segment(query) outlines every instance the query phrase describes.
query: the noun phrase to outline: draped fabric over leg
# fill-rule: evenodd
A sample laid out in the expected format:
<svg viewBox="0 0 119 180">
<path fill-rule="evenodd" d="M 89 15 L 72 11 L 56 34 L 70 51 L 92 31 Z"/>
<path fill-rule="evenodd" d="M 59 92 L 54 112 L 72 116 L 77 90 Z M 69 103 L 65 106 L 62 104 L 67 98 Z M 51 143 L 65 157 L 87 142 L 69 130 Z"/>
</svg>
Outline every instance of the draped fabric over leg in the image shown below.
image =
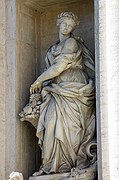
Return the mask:
<svg viewBox="0 0 119 180">
<path fill-rule="evenodd" d="M 42 149 L 42 156 L 43 160 L 42 167 L 43 171 L 47 173 L 56 172 L 65 172 L 70 171 L 72 167 L 73 167 L 78 163 L 80 164 L 81 162 L 87 160 L 86 150 L 86 145 L 92 140 L 94 133 L 95 126 L 94 105 L 94 87 L 90 84 L 86 84 L 75 82 L 62 82 L 64 83 L 54 84 L 53 83 L 49 86 L 44 87 L 41 94 L 42 94 L 43 103 L 41 104 L 40 113 L 40 117 L 37 130 L 37 136 L 39 139 L 39 144 Z"/>
</svg>

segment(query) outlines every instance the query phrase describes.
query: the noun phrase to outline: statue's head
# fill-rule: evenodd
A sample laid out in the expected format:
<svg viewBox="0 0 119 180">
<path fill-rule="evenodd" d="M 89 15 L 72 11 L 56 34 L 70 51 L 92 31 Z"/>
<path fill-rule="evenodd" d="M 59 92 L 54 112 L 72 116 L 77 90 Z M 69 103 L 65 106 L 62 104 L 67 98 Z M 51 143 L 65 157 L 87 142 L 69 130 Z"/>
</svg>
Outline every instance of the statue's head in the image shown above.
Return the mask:
<svg viewBox="0 0 119 180">
<path fill-rule="evenodd" d="M 65 33 L 69 33 L 73 31 L 77 25 L 79 25 L 78 17 L 73 13 L 71 12 L 62 12 L 59 16 L 58 14 L 57 25 L 58 27 L 59 25 L 60 31 L 62 31 L 65 35 Z"/>
</svg>

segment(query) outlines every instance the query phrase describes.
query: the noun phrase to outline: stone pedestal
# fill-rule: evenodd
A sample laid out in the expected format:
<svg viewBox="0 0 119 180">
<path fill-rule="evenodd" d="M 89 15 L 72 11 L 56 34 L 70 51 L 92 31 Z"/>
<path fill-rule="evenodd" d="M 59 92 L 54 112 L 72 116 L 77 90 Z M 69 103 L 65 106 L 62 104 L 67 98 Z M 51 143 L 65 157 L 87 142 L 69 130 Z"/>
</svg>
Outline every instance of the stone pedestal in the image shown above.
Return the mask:
<svg viewBox="0 0 119 180">
<path fill-rule="evenodd" d="M 30 177 L 29 180 L 77 180 L 75 179 L 80 180 L 97 180 L 96 175 L 95 177 L 95 172 L 92 172 L 84 171 L 84 173 L 83 173 L 79 175 L 80 174 L 75 175 L 75 177 L 73 177 L 72 178 L 71 173 L 67 173 L 55 174 L 45 175 L 34 177 Z"/>
<path fill-rule="evenodd" d="M 30 177 L 29 180 L 63 180 L 61 179 L 66 180 L 71 180 L 75 179 L 71 177 L 70 173 L 63 173 L 61 174 L 53 174 L 40 176 L 34 177 Z"/>
</svg>

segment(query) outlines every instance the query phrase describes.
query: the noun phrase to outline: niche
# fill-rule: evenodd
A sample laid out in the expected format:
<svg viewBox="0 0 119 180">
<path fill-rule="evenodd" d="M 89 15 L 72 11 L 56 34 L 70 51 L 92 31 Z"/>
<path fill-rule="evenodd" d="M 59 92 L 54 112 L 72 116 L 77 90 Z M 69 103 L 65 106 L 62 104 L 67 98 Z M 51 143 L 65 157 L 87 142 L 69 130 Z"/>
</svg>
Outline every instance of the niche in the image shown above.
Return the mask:
<svg viewBox="0 0 119 180">
<path fill-rule="evenodd" d="M 52 0 L 21 0 L 23 1 L 18 0 L 17 5 L 17 37 L 18 35 L 17 48 L 18 54 L 17 63 L 18 91 L 19 91 L 18 96 L 20 109 L 19 107 L 20 112 L 24 106 L 28 103 L 29 97 L 29 90 L 31 85 L 40 74 L 44 71 L 45 65 L 45 61 L 44 61 L 46 53 L 49 47 L 53 44 L 58 40 L 58 28 L 56 25 L 57 15 L 61 13 L 66 11 L 73 12 L 77 15 L 80 21 L 79 25 L 75 31 L 74 34 L 81 37 L 84 41 L 86 45 L 91 51 L 94 55 L 94 47 L 95 49 L 94 40 L 94 4 L 93 0 L 56 0 L 58 1 Z M 22 139 L 22 147 L 24 150 L 18 155 L 22 157 L 22 161 L 20 171 L 22 171 L 25 178 L 26 179 L 36 171 L 37 171 L 40 165 L 40 152 L 37 145 L 37 140 L 35 135 L 35 131 L 31 125 L 27 122 L 23 122 L 19 128 L 22 129 L 20 138 Z M 28 137 L 24 142 L 24 136 Z"/>
</svg>

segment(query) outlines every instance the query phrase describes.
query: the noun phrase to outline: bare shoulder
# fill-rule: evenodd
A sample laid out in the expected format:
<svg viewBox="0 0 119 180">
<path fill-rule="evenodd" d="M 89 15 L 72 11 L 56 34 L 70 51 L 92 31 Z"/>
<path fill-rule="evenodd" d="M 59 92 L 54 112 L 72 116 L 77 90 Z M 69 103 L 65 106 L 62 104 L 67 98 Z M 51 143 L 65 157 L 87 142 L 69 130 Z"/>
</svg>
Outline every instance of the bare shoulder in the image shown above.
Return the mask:
<svg viewBox="0 0 119 180">
<path fill-rule="evenodd" d="M 65 42 L 63 50 L 65 53 L 73 53 L 77 52 L 78 48 L 78 44 L 76 40 L 75 39 L 71 37 L 72 38 L 68 38 Z"/>
</svg>

